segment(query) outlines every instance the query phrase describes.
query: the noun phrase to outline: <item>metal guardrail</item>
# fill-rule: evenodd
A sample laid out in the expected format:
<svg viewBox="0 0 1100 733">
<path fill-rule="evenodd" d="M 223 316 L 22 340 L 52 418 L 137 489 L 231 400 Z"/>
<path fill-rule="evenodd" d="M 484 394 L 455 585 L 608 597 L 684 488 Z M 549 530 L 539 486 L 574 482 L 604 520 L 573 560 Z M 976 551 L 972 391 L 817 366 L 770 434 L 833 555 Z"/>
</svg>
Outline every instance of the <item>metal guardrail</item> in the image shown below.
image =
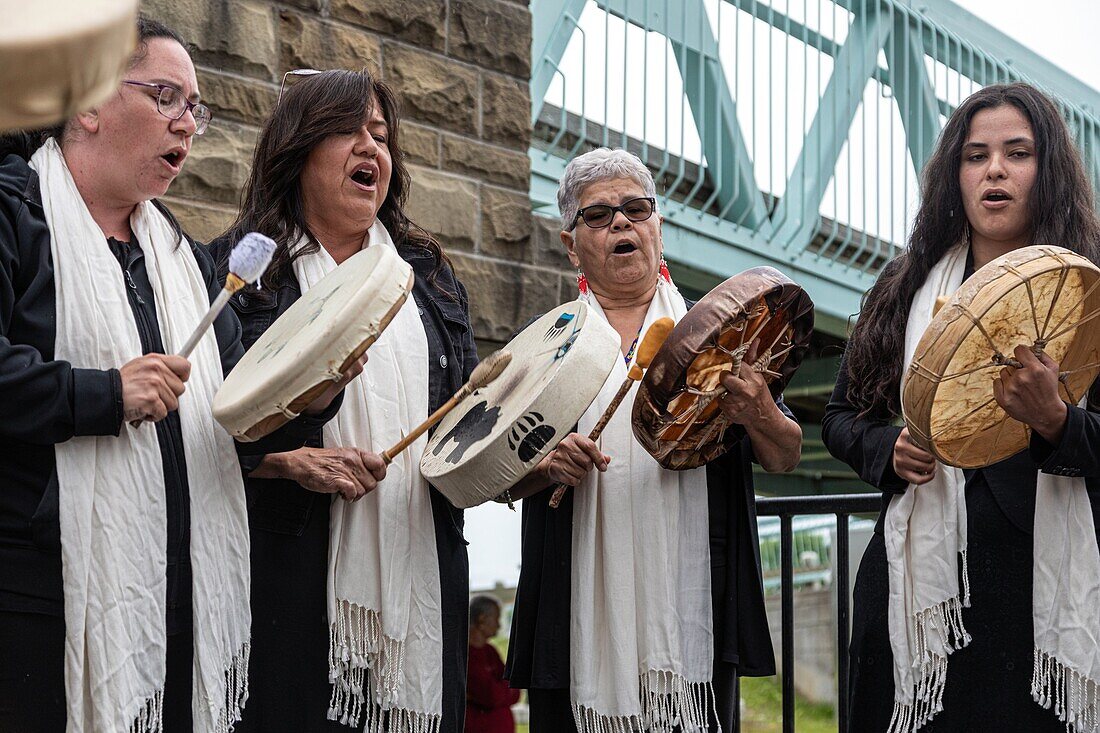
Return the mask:
<svg viewBox="0 0 1100 733">
<path fill-rule="evenodd" d="M 756 502 L 758 516 L 777 516 L 780 520 L 781 570 L 782 656 L 782 729 L 784 733 L 795 733 L 794 655 L 794 629 L 793 536 L 792 521 L 795 516 L 814 515 L 834 515 L 836 519 L 836 542 L 834 564 L 836 575 L 833 585 L 837 596 L 837 626 L 836 633 L 838 660 L 836 709 L 839 731 L 846 731 L 848 723 L 848 657 L 850 608 L 849 587 L 849 518 L 854 514 L 877 513 L 881 505 L 880 494 L 850 494 L 817 496 L 758 498 Z M 739 733 L 740 725 L 736 720 L 734 733 Z"/>
<path fill-rule="evenodd" d="M 552 196 L 566 161 L 595 144 L 636 148 L 659 180 L 666 255 L 673 265 L 700 271 L 697 289 L 704 291 L 735 272 L 764 263 L 780 268 L 805 287 L 818 306 L 819 329 L 842 337 L 845 323 L 882 265 L 902 246 L 917 206 L 917 181 L 946 117 L 963 98 L 982 86 L 1001 81 L 1027 80 L 1053 94 L 1062 109 L 1095 183 L 1100 183 L 1100 93 L 947 0 L 533 0 L 531 118 L 536 134 L 531 148 L 533 204 L 548 214 L 557 210 Z"/>
</svg>

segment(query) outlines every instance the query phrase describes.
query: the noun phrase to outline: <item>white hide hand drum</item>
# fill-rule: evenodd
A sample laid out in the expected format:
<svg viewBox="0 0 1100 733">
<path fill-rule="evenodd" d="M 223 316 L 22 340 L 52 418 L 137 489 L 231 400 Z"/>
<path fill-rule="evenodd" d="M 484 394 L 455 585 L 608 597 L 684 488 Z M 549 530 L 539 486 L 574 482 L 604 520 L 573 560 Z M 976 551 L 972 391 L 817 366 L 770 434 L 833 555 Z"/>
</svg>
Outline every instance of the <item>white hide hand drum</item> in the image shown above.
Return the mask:
<svg viewBox="0 0 1100 733">
<path fill-rule="evenodd" d="M 213 404 L 213 415 L 237 440 L 256 441 L 294 418 L 338 379 L 363 354 L 396 315 L 411 290 L 414 278 L 411 267 L 389 246 L 372 246 L 360 251 L 334 269 L 282 314 L 245 354 L 218 391 Z"/>
<path fill-rule="evenodd" d="M 0 0 L 0 92 L 0 131 L 46 127 L 95 106 L 117 89 L 136 42 L 137 0 Z"/>
<path fill-rule="evenodd" d="M 495 381 L 471 394 L 439 424 L 425 451 L 420 463 L 423 476 L 457 508 L 467 508 L 492 500 L 521 479 L 573 429 L 579 419 L 593 402 L 621 354 L 619 337 L 613 328 L 581 301 L 573 301 L 551 310 L 519 333 L 504 349 L 512 354 L 511 363 Z"/>
</svg>

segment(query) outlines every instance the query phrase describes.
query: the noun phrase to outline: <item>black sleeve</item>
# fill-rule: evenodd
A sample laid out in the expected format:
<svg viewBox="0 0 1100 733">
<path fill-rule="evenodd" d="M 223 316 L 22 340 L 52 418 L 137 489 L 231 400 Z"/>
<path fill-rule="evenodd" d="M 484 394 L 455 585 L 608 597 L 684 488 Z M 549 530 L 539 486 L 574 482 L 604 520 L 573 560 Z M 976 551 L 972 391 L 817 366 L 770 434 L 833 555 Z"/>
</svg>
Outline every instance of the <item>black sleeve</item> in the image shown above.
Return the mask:
<svg viewBox="0 0 1100 733">
<path fill-rule="evenodd" d="M 22 201 L 5 196 L 0 206 L 0 396 L 0 438 L 9 438 L 32 444 L 53 445 L 81 435 L 118 435 L 122 424 L 122 398 L 121 381 L 118 370 L 76 369 L 69 362 L 60 360 L 46 361 L 36 347 L 12 342 L 9 337 L 17 300 L 16 281 L 20 266 L 40 267 L 42 263 L 21 263 L 20 245 L 16 232 L 17 214 L 23 207 Z"/>
<path fill-rule="evenodd" d="M 462 353 L 462 362 L 464 366 L 463 380 L 467 381 L 478 363 L 479 359 L 473 334 L 472 327 L 466 330 L 461 345 Z M 466 315 L 467 323 L 469 323 L 469 303 L 467 290 L 456 275 L 455 279 L 461 304 Z"/>
<path fill-rule="evenodd" d="M 1058 446 L 1050 444 L 1035 431 L 1032 431 L 1029 449 L 1032 458 L 1039 464 L 1041 472 L 1056 475 L 1075 477 L 1100 477 L 1100 415 L 1093 411 L 1067 404 L 1067 416 L 1062 438 Z"/>
<path fill-rule="evenodd" d="M 848 401 L 847 394 L 849 382 L 846 361 L 843 356 L 835 387 L 822 419 L 822 440 L 831 454 L 851 467 L 861 479 L 885 492 L 899 493 L 905 490 L 909 484 L 897 476 L 892 466 L 893 448 L 901 432 L 901 427 L 868 417 L 858 417 L 859 410 Z"/>
</svg>

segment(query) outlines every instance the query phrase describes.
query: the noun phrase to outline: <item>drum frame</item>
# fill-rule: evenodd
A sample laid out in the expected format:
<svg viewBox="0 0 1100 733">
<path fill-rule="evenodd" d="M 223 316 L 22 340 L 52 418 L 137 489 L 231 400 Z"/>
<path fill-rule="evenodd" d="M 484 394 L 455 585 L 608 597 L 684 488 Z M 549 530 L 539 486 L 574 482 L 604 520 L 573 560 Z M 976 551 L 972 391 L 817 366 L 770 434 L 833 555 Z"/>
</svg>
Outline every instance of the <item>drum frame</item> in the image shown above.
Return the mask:
<svg viewBox="0 0 1100 733">
<path fill-rule="evenodd" d="M 753 340 L 759 338 L 764 347 L 752 367 L 763 375 L 773 396 L 778 397 L 802 361 L 813 329 L 813 304 L 806 292 L 781 272 L 771 267 L 756 267 L 729 278 L 693 306 L 673 330 L 645 374 L 634 401 L 632 421 L 635 438 L 665 468 L 673 470 L 693 469 L 719 457 L 739 441 L 743 433 L 725 418 L 717 401 L 726 391 L 716 383 L 721 373 L 739 368 Z M 706 390 L 688 384 L 689 376 L 698 378 L 700 371 L 707 371 Z M 716 332 L 711 321 L 716 310 L 727 315 L 724 326 Z M 678 401 L 690 401 L 681 412 L 674 412 Z M 776 316 L 788 316 L 781 328 L 776 328 Z M 692 372 L 698 363 L 703 369 Z M 729 357 L 723 363 L 719 354 Z M 697 400 L 684 400 L 688 394 Z M 697 426 L 706 425 L 701 434 Z"/>
<path fill-rule="evenodd" d="M 912 441 L 944 464 L 966 469 L 988 466 L 1027 448 L 1031 428 L 1009 417 L 996 403 L 992 391 L 965 415 L 971 416 L 990 408 L 999 419 L 968 436 L 941 441 L 939 435 L 932 435 L 933 416 L 939 391 L 944 383 L 988 368 L 991 382 L 1005 366 L 1013 366 L 1012 354 L 1000 352 L 995 325 L 982 322 L 986 315 L 1007 295 L 1024 287 L 1031 301 L 1036 342 L 1027 345 L 1037 351 L 1072 331 L 1072 340 L 1060 362 L 1072 367 L 1060 373 L 1060 394 L 1069 404 L 1078 404 L 1100 371 L 1100 326 L 1080 328 L 1100 316 L 1100 269 L 1086 258 L 1062 247 L 1041 245 L 1017 249 L 985 265 L 963 284 L 933 318 L 919 342 L 902 387 L 903 416 Z M 1069 312 L 1080 306 L 1084 315 L 1074 324 L 1050 320 L 1071 269 L 1081 272 L 1084 293 Z M 984 336 L 992 350 L 989 361 L 945 377 L 945 372 L 974 329 Z M 1057 271 L 1061 272 L 1049 310 L 1040 325 L 1031 282 L 1034 277 Z M 997 297 L 985 300 L 975 309 L 975 301 L 989 287 L 999 288 Z"/>
</svg>

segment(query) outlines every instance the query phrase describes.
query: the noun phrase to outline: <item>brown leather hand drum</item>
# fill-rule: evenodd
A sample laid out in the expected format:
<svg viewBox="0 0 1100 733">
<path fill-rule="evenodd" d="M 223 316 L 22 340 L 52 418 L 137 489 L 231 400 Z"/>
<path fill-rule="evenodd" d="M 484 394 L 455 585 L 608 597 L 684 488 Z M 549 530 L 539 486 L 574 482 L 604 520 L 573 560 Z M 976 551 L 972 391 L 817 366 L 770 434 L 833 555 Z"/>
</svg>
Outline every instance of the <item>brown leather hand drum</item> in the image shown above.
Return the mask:
<svg viewBox="0 0 1100 733">
<path fill-rule="evenodd" d="M 773 267 L 756 267 L 729 278 L 700 300 L 674 328 L 646 373 L 635 398 L 632 417 L 634 436 L 664 468 L 678 470 L 699 467 L 723 454 L 739 441 L 742 431 L 730 429 L 732 424 L 722 413 L 717 399 L 726 393 L 719 380 L 723 372 L 738 371 L 754 339 L 759 341 L 758 357 L 752 368 L 763 374 L 773 395 L 779 395 L 802 361 L 813 327 L 813 303 L 803 289 Z"/>
<path fill-rule="evenodd" d="M 1060 397 L 1071 404 L 1079 402 L 1100 371 L 1100 270 L 1084 257 L 1060 247 L 1043 245 L 1020 248 L 988 263 L 967 280 L 935 315 L 920 340 L 904 380 L 902 395 L 903 412 L 912 440 L 946 464 L 962 468 L 987 467 L 1028 447 L 1030 428 L 1007 415 L 994 398 L 993 380 L 1005 366 L 1017 366 L 1012 352 L 1020 345 L 1043 351 L 1060 366 Z"/>
</svg>

